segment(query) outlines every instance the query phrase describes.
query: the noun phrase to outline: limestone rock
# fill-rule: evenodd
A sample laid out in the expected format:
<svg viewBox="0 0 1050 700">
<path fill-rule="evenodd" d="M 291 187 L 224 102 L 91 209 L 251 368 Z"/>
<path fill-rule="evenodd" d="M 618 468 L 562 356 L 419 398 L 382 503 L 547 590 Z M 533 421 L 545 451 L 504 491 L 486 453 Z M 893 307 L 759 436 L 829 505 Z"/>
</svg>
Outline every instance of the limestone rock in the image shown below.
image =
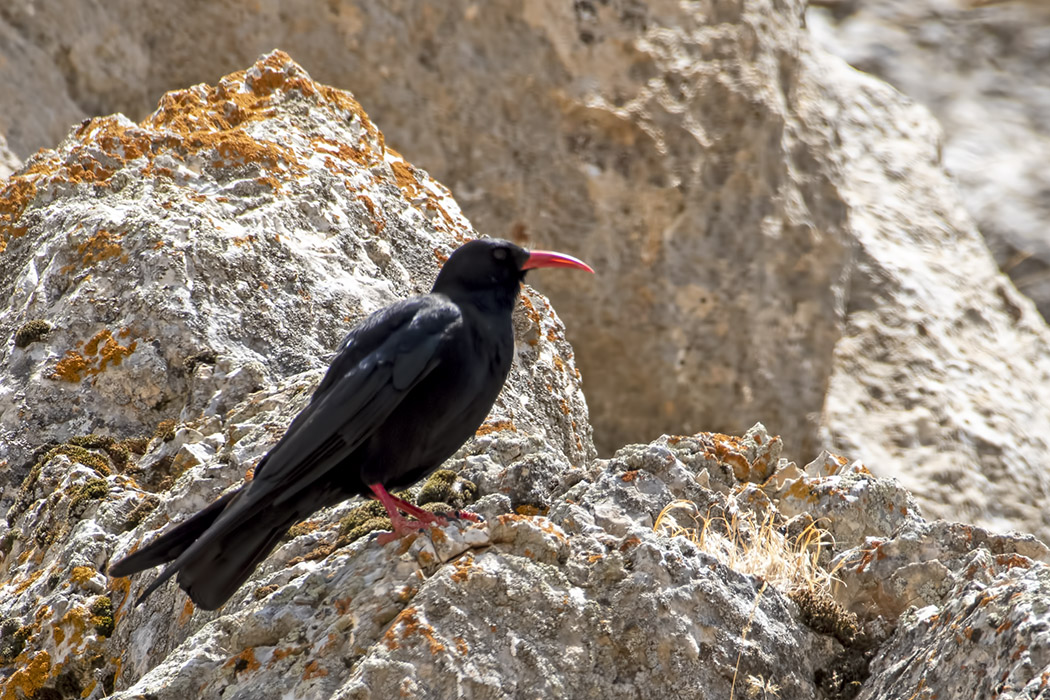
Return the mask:
<svg viewBox="0 0 1050 700">
<path fill-rule="evenodd" d="M 57 149 L 38 153 L 7 183 L 0 198 L 6 206 L 0 226 L 0 287 L 3 291 L 0 360 L 11 370 L 0 391 L 0 459 L 8 460 L 4 487 L 18 487 L 36 445 L 97 432 L 124 438 L 150 435 L 162 419 L 190 420 L 227 411 L 267 381 L 323 366 L 344 332 L 361 316 L 397 298 L 428 290 L 440 260 L 473 232 L 446 190 L 385 147 L 382 136 L 351 96 L 315 83 L 284 54 L 272 54 L 248 71 L 228 76 L 216 88 L 198 87 L 166 95 L 158 110 L 140 125 L 118 115 L 86 121 Z M 579 464 L 594 450 L 571 353 L 548 301 L 527 291 L 516 324 L 520 346 L 511 388 L 528 390 L 529 401 L 503 399 L 492 418 L 558 442 L 564 458 Z M 51 330 L 33 343 L 12 341 L 24 326 L 44 320 Z"/>
<path fill-rule="evenodd" d="M 286 55 L 276 51 L 211 88 L 203 85 L 166 95 L 157 111 L 140 125 L 118 115 L 82 123 L 57 149 L 37 153 L 4 184 L 0 281 L 4 299 L 0 410 L 5 519 L 0 525 L 1 626 L 12 641 L 0 649 L 4 694 L 46 692 L 99 698 L 156 667 L 210 619 L 229 626 L 233 609 L 255 605 L 259 590 L 316 568 L 319 524 L 308 524 L 258 572 L 267 579 L 239 592 L 245 597 L 218 615 L 197 615 L 170 589 L 132 611 L 131 600 L 148 578 L 108 580 L 102 571 L 148 534 L 192 513 L 244 478 L 307 401 L 340 337 L 361 315 L 396 298 L 428 289 L 442 258 L 474 232 L 444 188 L 385 147 L 382 135 L 351 96 L 315 82 Z M 549 459 L 560 476 L 594 456 L 580 382 L 561 323 L 544 297 L 526 287 L 515 320 L 518 343 L 513 373 L 481 436 L 507 433 Z M 391 562 L 393 581 L 418 581 L 417 570 L 371 546 L 366 557 Z M 321 517 L 334 539 L 347 504 Z M 215 652 L 206 644 L 188 649 L 196 673 L 202 672 L 197 652 Z M 288 629 L 296 626 L 282 602 L 277 608 Z M 467 546 L 485 546 L 484 536 L 465 534 Z M 301 583 L 315 588 L 321 580 L 310 575 Z M 336 556 L 327 564 L 340 571 L 343 560 Z"/>
<path fill-rule="evenodd" d="M 564 276 L 544 282 L 568 327 L 586 384 L 598 443 L 606 456 L 627 441 L 647 441 L 662 433 L 719 430 L 738 434 L 758 420 L 783 437 L 786 454 L 808 462 L 825 447 L 901 480 L 927 513 L 996 529 L 1017 528 L 1050 537 L 1043 503 L 1050 493 L 1039 466 L 1050 459 L 1046 325 L 996 268 L 944 168 L 941 131 L 925 110 L 818 49 L 803 24 L 802 0 L 739 0 L 685 4 L 666 2 L 407 2 L 393 8 L 373 3 L 303 3 L 290 23 L 277 3 L 263 3 L 246 15 L 241 4 L 221 0 L 191 11 L 173 2 L 117 0 L 102 6 L 62 0 L 44 4 L 11 0 L 0 17 L 53 63 L 39 78 L 47 86 L 56 65 L 82 117 L 117 109 L 144 116 L 162 90 L 216 77 L 275 45 L 287 48 L 325 82 L 350 87 L 382 124 L 390 142 L 446 183 L 479 231 L 577 251 L 600 269 L 595 279 Z M 312 353 L 292 348 L 287 359 L 293 364 Z M 19 104 L 11 119 L 33 120 Z M 10 138 L 17 153 L 28 153 L 27 143 Z"/>
<path fill-rule="evenodd" d="M 344 43 L 400 76 L 371 75 L 357 64 L 352 81 L 375 94 L 402 144 L 461 162 L 438 163 L 490 234 L 517 218 L 530 241 L 574 240 L 568 247 L 627 286 L 562 291 L 576 331 L 621 314 L 638 327 L 604 332 L 598 367 L 623 358 L 666 370 L 653 381 L 628 380 L 630 365 L 595 376 L 612 457 L 597 460 L 572 352 L 549 302 L 529 290 L 521 303 L 515 371 L 500 402 L 477 437 L 446 465 L 478 486 L 484 524 L 455 526 L 380 547 L 370 534 L 351 540 L 342 532 L 355 503 L 342 504 L 301 523 L 220 612 L 196 611 L 170 582 L 138 609 L 129 604 L 150 576 L 110 581 L 101 573 L 108 562 L 238 483 L 281 434 L 317 383 L 327 354 L 354 319 L 388 301 L 427 288 L 440 258 L 472 230 L 449 192 L 388 148 L 378 130 L 348 94 L 313 81 L 280 53 L 210 86 L 171 93 L 141 125 L 119 116 L 83 123 L 57 149 L 36 154 L 0 190 L 0 456 L 7 518 L 0 521 L 0 694 L 99 697 L 388 697 L 434 689 L 435 696 L 491 697 L 510 687 L 526 697 L 911 697 L 917 686 L 943 698 L 996 680 L 1034 696 L 1049 668 L 1042 652 L 1047 548 L 1033 537 L 994 531 L 1015 524 L 1043 534 L 1046 334 L 1033 310 L 997 273 L 945 175 L 936 152 L 939 132 L 921 107 L 814 50 L 800 28 L 801 4 L 407 5 L 405 30 L 430 33 L 410 62 L 372 5 L 346 12 Z M 666 435 L 645 445 L 623 445 L 622 425 L 639 431 L 678 431 L 688 412 L 741 434 L 757 412 L 785 435 Z M 785 566 L 821 592 L 831 574 L 845 583 L 830 601 L 773 581 Z M 803 469 L 784 459 L 821 442 L 848 448 L 821 454 Z M 484 89 L 484 107 L 465 111 L 470 139 L 449 115 Z M 24 2 L 0 10 L 3 21 L 31 26 Z M 923 661 L 939 654 L 964 673 L 929 672 Z M 972 523 L 922 519 L 923 513 L 965 513 Z M 91 35 L 78 56 L 90 58 L 103 44 Z"/>
<path fill-rule="evenodd" d="M 1050 76 L 1046 69 L 1050 36 L 1050 7 L 1040 1 L 983 2 L 979 0 L 879 0 L 875 2 L 852 0 L 827 10 L 811 8 L 806 22 L 821 45 L 858 68 L 880 77 L 930 109 L 944 128 L 943 161 L 962 191 L 968 211 L 972 214 L 1000 264 L 1020 290 L 1034 299 L 1044 318 L 1050 318 L 1050 241 L 1046 234 L 1046 223 L 1050 218 L 1050 177 L 1045 166 L 1050 157 Z"/>
</svg>

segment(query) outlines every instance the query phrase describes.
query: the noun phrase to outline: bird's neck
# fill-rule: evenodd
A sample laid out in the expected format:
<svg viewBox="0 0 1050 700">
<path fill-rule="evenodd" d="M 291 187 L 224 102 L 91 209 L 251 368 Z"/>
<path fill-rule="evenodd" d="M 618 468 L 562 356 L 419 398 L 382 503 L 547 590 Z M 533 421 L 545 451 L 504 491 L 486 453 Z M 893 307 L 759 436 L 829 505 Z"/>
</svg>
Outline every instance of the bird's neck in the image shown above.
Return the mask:
<svg viewBox="0 0 1050 700">
<path fill-rule="evenodd" d="M 487 316 L 505 316 L 509 318 L 513 311 L 520 288 L 520 284 L 515 284 L 513 288 L 488 288 L 476 290 L 457 290 L 452 293 L 444 293 L 448 298 L 462 308 L 472 308 Z"/>
</svg>

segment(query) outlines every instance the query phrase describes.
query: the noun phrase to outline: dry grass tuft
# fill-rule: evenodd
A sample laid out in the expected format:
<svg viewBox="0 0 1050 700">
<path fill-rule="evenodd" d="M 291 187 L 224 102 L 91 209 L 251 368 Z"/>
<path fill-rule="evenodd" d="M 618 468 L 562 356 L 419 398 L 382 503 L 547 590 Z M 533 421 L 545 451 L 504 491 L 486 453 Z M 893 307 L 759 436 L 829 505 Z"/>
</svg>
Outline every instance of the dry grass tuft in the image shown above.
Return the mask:
<svg viewBox="0 0 1050 700">
<path fill-rule="evenodd" d="M 730 569 L 758 577 L 762 583 L 756 595 L 748 621 L 742 632 L 742 640 L 746 640 L 762 596 L 769 584 L 785 593 L 800 605 L 804 621 L 820 620 L 830 633 L 853 639 L 858 631 L 856 618 L 847 614 L 833 599 L 830 592 L 839 564 L 829 570 L 820 564 L 822 552 L 829 546 L 830 535 L 811 521 L 794 536 L 792 528 L 773 507 L 765 508 L 763 515 L 751 510 L 736 509 L 730 514 L 701 513 L 694 502 L 677 499 L 662 510 L 653 527 L 654 531 L 669 536 L 684 536 Z M 746 691 L 748 698 L 777 698 L 780 688 L 775 682 L 748 675 Z M 743 649 L 740 650 L 734 672 L 730 700 L 734 699 Z M 821 605 L 810 605 L 810 601 L 819 601 Z"/>
<path fill-rule="evenodd" d="M 683 536 L 696 544 L 703 551 L 713 556 L 721 563 L 739 572 L 757 576 L 785 593 L 800 589 L 829 591 L 839 565 L 828 571 L 820 564 L 821 554 L 827 546 L 828 533 L 811 522 L 795 536 L 789 535 L 778 513 L 771 507 L 761 516 L 750 510 L 738 510 L 729 515 L 701 514 L 693 501 L 678 500 L 671 503 L 661 511 L 654 525 L 654 531 L 670 536 Z M 692 524 L 681 525 L 684 515 Z"/>
</svg>

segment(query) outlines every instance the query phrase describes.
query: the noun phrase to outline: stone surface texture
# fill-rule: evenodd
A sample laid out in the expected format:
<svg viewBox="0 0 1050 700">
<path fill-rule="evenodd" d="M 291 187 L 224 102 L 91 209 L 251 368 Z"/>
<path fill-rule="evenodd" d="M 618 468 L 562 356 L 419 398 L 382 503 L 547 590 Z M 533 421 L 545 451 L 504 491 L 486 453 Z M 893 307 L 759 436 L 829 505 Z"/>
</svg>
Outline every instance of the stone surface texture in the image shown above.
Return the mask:
<svg viewBox="0 0 1050 700">
<path fill-rule="evenodd" d="M 1050 238 L 1046 230 L 1050 215 L 1050 173 L 1045 166 L 1050 159 L 1050 48 L 1050 5 L 1036 1 L 983 2 L 979 0 L 848 0 L 810 9 L 806 22 L 821 45 L 863 71 L 877 75 L 929 108 L 944 127 L 943 160 L 963 193 L 966 204 L 1000 264 L 1021 291 L 1033 298 L 1045 318 L 1050 318 Z"/>
<path fill-rule="evenodd" d="M 927 111 L 819 49 L 806 28 L 802 0 L 549 2 L 302 3 L 290 19 L 280 3 L 209 2 L 207 8 L 157 0 L 98 4 L 13 0 L 0 9 L 0 21 L 34 48 L 19 81 L 40 70 L 39 85 L 61 85 L 65 99 L 79 105 L 77 119 L 114 110 L 145 116 L 163 90 L 217 77 L 276 45 L 289 50 L 322 81 L 354 90 L 394 147 L 445 184 L 478 230 L 532 244 L 573 250 L 596 265 L 599 276 L 552 276 L 543 286 L 564 319 L 585 380 L 596 444 L 606 456 L 627 441 L 647 442 L 662 432 L 743 431 L 758 420 L 783 435 L 788 452 L 807 462 L 827 447 L 903 480 L 928 515 L 1050 536 L 1044 502 L 1050 493 L 1043 466 L 1050 458 L 1050 365 L 1046 324 L 997 268 L 947 174 L 942 133 Z M 19 103 L 2 107 L 9 141 L 19 156 L 55 141 L 70 122 L 28 115 Z M 22 134 L 46 124 L 50 135 L 26 142 Z M 1022 44 L 1040 46 L 1034 27 Z"/>
<path fill-rule="evenodd" d="M 813 47 L 802 27 L 800 2 L 744 0 L 718 3 L 470 4 L 339 5 L 341 39 L 383 71 L 346 68 L 398 134 L 397 145 L 421 155 L 402 158 L 351 95 L 318 82 L 280 51 L 216 82 L 169 93 L 142 123 L 119 115 L 83 121 L 56 148 L 35 153 L 0 187 L 0 461 L 0 699 L 46 698 L 729 697 L 829 698 L 1040 697 L 1050 672 L 1046 649 L 1048 561 L 1045 538 L 1050 409 L 1040 399 L 1050 379 L 1047 330 L 1033 307 L 998 271 L 939 161 L 940 130 L 923 108 Z M 549 276 L 558 307 L 583 343 L 570 346 L 549 301 L 527 287 L 515 320 L 518 342 L 514 373 L 488 421 L 446 466 L 476 485 L 483 523 L 446 527 L 379 547 L 372 533 L 348 542 L 342 527 L 357 503 L 340 504 L 300 524 L 219 612 L 197 611 L 171 582 L 137 608 L 130 604 L 151 578 L 107 579 L 106 565 L 241 481 L 306 402 L 341 334 L 368 311 L 428 287 L 442 258 L 475 232 L 459 204 L 482 230 L 573 251 L 600 269 L 596 279 L 571 289 Z M 709 547 L 715 533 L 733 549 L 755 548 L 758 535 L 743 522 L 767 522 L 774 541 L 801 539 L 834 583 L 826 593 L 820 577 L 785 586 Z M 65 5 L 11 2 L 0 13 L 24 40 L 47 46 L 52 28 L 29 30 Z M 118 60 L 108 72 L 65 81 L 82 96 L 124 93 Z M 594 399 L 607 459 L 597 459 L 583 386 Z M 103 45 L 88 32 L 72 72 L 84 71 Z M 234 6 L 217 3 L 185 23 L 215 22 Z M 765 548 L 766 560 L 798 561 L 798 553 Z M 700 426 L 734 426 L 738 436 L 696 432 Z M 265 2 L 245 22 L 279 13 Z M 118 42 L 111 48 L 133 64 L 137 54 Z M 441 186 L 413 162 L 443 172 Z"/>
</svg>

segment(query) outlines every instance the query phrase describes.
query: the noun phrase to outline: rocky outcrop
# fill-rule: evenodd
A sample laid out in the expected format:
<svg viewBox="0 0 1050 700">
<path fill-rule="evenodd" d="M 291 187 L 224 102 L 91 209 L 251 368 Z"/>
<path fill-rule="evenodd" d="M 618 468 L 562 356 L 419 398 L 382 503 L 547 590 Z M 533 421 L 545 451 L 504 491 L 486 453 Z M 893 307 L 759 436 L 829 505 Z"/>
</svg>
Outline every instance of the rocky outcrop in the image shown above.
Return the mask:
<svg viewBox="0 0 1050 700">
<path fill-rule="evenodd" d="M 1034 299 L 1044 318 L 1050 318 L 1050 244 L 1045 225 L 1050 218 L 1050 176 L 1045 165 L 1050 158 L 1050 75 L 1047 71 L 1050 7 L 1040 2 L 983 2 L 979 0 L 879 1 L 850 0 L 846 2 L 820 2 L 828 8 L 810 9 L 807 22 L 820 45 L 862 70 L 878 76 L 930 109 L 944 128 L 943 155 L 945 165 L 959 185 L 966 204 L 1004 271 L 1022 292 Z"/>
<path fill-rule="evenodd" d="M 1050 535 L 1044 503 L 1050 492 L 1041 466 L 1050 458 L 1050 412 L 1042 398 L 1050 384 L 1047 328 L 1028 302 L 998 272 L 941 161 L 941 132 L 926 111 L 815 47 L 804 26 L 802 1 L 743 0 L 685 5 L 673 3 L 406 3 L 394 9 L 373 3 L 304 4 L 290 23 L 275 4 L 246 16 L 240 4 L 219 2 L 187 12 L 174 2 L 32 4 L 15 0 L 0 16 L 53 62 L 69 96 L 87 116 L 118 108 L 143 115 L 161 90 L 217 77 L 220 65 L 232 70 L 275 44 L 286 48 L 326 82 L 352 88 L 395 146 L 443 181 L 480 232 L 577 251 L 604 272 L 593 279 L 551 279 L 546 290 L 564 318 L 586 384 L 597 445 L 607 455 L 627 441 L 646 442 L 662 432 L 742 431 L 758 419 L 783 436 L 789 453 L 810 459 L 824 447 L 862 459 L 881 474 L 900 477 L 929 515 Z M 62 31 L 71 19 L 94 30 Z M 216 27 L 238 27 L 236 42 Z"/>
<path fill-rule="evenodd" d="M 394 299 L 428 290 L 440 260 L 473 232 L 446 190 L 385 147 L 380 133 L 350 96 L 315 84 L 283 55 L 232 76 L 214 88 L 196 88 L 167 95 L 156 112 L 139 126 L 118 115 L 87 121 L 57 150 L 37 153 L 5 188 L 0 265 L 5 299 L 0 330 L 8 342 L 1 352 L 10 375 L 0 391 L 0 458 L 8 460 L 15 487 L 37 446 L 99 431 L 121 438 L 149 436 L 160 421 L 224 413 L 250 393 L 283 376 L 320 367 L 353 321 Z M 558 335 L 553 313 L 545 300 L 528 296 L 517 324 L 523 343 L 512 383 L 522 388 L 554 387 L 528 403 L 501 403 L 496 418 L 549 437 L 572 462 L 581 462 L 592 453 L 590 430 L 567 344 Z"/>
<path fill-rule="evenodd" d="M 58 148 L 35 155 L 0 189 L 0 281 L 6 294 L 3 388 L 5 518 L 0 526 L 0 698 L 371 697 L 734 697 L 823 698 L 949 696 L 963 688 L 1035 698 L 1050 668 L 1043 655 L 1049 550 L 1037 539 L 921 517 L 915 497 L 898 483 L 827 451 L 802 469 L 784 457 L 785 444 L 758 424 L 741 437 L 709 433 L 669 436 L 595 460 L 581 384 L 561 323 L 543 296 L 526 289 L 516 321 L 517 355 L 511 380 L 479 434 L 411 497 L 474 509 L 486 521 L 434 530 L 380 547 L 370 506 L 344 502 L 299 524 L 226 605 L 214 612 L 197 610 L 170 581 L 138 608 L 131 603 L 150 578 L 107 579 L 110 563 L 237 484 L 279 437 L 319 380 L 326 354 L 353 321 L 384 302 L 426 288 L 443 256 L 473 232 L 446 189 L 394 152 L 352 96 L 315 82 L 283 53 L 273 53 L 217 84 L 171 93 L 141 125 L 118 116 L 95 119 L 74 130 Z M 962 672 L 926 662 L 937 656 Z"/>
</svg>

